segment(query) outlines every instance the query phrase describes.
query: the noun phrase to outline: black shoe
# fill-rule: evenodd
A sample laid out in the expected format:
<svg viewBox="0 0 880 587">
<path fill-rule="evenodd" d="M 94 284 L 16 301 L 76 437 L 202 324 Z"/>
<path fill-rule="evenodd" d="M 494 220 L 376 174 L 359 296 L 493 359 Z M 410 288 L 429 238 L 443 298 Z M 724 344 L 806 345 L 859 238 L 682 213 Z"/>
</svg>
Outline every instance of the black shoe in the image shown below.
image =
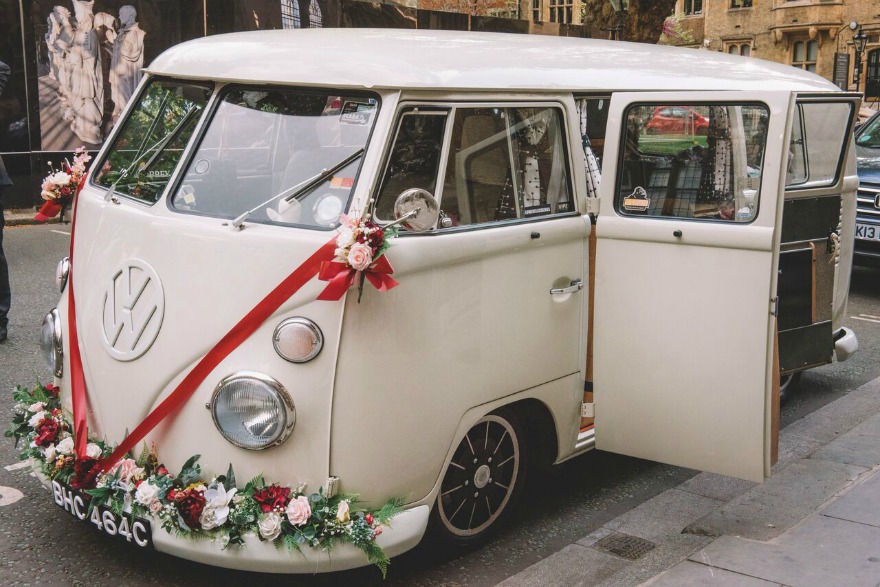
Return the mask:
<svg viewBox="0 0 880 587">
<path fill-rule="evenodd" d="M 7 337 L 7 327 L 3 326 L 1 327 L 0 328 L 0 343 L 6 341 Z"/>
</svg>

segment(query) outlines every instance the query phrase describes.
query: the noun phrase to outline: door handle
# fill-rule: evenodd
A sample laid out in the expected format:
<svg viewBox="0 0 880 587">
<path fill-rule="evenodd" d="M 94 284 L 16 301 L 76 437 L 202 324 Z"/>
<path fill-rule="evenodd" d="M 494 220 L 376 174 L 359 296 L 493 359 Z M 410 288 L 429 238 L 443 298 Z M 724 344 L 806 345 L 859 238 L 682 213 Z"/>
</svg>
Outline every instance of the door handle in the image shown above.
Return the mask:
<svg viewBox="0 0 880 587">
<path fill-rule="evenodd" d="M 561 288 L 554 288 L 550 290 L 550 295 L 565 294 L 574 293 L 583 289 L 583 284 L 580 279 L 576 279 L 571 281 L 571 285 L 569 287 Z"/>
</svg>

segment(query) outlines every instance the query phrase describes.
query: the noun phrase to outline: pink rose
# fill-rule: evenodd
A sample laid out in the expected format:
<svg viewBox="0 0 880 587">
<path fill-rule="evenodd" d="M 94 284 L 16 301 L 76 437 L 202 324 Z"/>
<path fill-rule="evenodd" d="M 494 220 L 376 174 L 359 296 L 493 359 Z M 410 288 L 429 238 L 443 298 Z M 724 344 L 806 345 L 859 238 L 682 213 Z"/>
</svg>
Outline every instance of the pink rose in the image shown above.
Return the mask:
<svg viewBox="0 0 880 587">
<path fill-rule="evenodd" d="M 144 472 L 143 468 L 138 467 L 136 462 L 132 459 L 122 459 L 109 470 L 107 474 L 112 474 L 119 473 L 118 478 L 120 482 L 127 483 L 132 480 L 132 477 L 138 476 Z"/>
<path fill-rule="evenodd" d="M 300 526 L 307 523 L 311 515 L 311 510 L 308 498 L 302 495 L 290 501 L 287 508 L 286 513 L 291 524 L 295 526 Z"/>
<path fill-rule="evenodd" d="M 357 271 L 362 271 L 369 267 L 373 260 L 372 257 L 372 250 L 368 245 L 361 243 L 357 243 L 351 246 L 347 259 L 350 266 Z"/>
<path fill-rule="evenodd" d="M 154 514 L 158 514 L 163 508 L 163 504 L 157 499 L 150 503 L 149 508 L 150 512 Z"/>
</svg>

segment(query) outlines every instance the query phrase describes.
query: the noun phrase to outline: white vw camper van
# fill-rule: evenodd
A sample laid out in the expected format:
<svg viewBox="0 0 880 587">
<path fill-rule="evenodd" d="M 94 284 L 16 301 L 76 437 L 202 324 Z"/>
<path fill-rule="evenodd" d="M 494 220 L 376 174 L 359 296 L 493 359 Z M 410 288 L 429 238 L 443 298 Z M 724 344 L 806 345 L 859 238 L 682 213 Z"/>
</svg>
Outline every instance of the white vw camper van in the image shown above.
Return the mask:
<svg viewBox="0 0 880 587">
<path fill-rule="evenodd" d="M 345 569 L 383 560 L 414 547 L 429 529 L 452 543 L 473 544 L 485 539 L 511 509 L 527 470 L 539 462 L 558 463 L 593 448 L 759 481 L 770 473 L 778 433 L 779 382 L 857 350 L 855 334 L 842 326 L 852 258 L 856 179 L 850 134 L 859 98 L 810 73 L 785 65 L 704 51 L 582 39 L 429 31 L 335 29 L 258 32 L 215 36 L 178 45 L 156 59 L 76 197 L 71 257 L 58 268 L 62 299 L 44 323 L 44 343 L 57 387 L 41 387 L 27 397 L 60 402 L 59 430 L 32 430 L 32 453 L 59 506 L 108 533 L 187 559 L 231 568 L 290 573 Z"/>
</svg>

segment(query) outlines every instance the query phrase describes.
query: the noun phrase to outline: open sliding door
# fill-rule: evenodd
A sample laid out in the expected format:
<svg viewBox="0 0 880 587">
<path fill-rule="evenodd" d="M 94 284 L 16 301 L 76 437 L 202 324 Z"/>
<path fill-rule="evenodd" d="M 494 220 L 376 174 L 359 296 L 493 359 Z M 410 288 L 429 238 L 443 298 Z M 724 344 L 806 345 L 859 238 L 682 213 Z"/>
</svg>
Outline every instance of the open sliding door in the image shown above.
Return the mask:
<svg viewBox="0 0 880 587">
<path fill-rule="evenodd" d="M 693 92 L 689 93 L 619 93 L 612 96 L 600 194 L 601 208 L 597 224 L 595 346 L 596 445 L 598 449 L 758 481 L 769 475 L 772 398 L 775 297 L 783 187 L 788 159 L 788 134 L 793 101 L 788 92 Z"/>
</svg>

